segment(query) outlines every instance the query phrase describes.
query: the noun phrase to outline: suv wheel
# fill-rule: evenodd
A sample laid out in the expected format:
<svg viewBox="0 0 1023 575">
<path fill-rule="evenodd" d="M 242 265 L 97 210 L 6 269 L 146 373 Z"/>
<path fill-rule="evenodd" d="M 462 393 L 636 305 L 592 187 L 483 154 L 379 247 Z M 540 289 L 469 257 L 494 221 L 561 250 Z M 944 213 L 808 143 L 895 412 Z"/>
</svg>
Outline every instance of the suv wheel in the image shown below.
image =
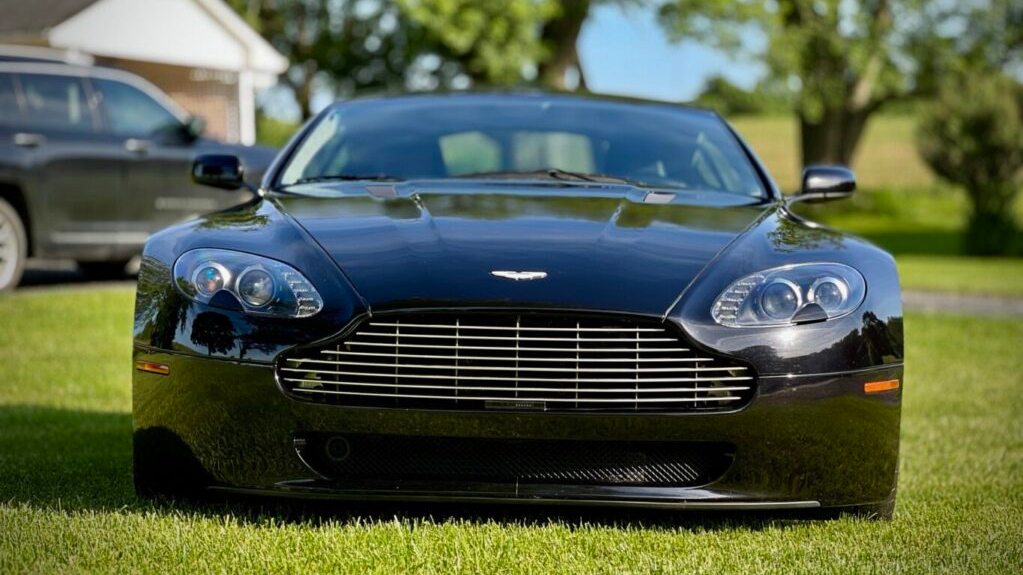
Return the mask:
<svg viewBox="0 0 1023 575">
<path fill-rule="evenodd" d="M 4 199 L 0 199 L 0 291 L 13 290 L 18 284 L 22 275 L 27 257 L 27 237 L 24 225 L 16 210 Z"/>
</svg>

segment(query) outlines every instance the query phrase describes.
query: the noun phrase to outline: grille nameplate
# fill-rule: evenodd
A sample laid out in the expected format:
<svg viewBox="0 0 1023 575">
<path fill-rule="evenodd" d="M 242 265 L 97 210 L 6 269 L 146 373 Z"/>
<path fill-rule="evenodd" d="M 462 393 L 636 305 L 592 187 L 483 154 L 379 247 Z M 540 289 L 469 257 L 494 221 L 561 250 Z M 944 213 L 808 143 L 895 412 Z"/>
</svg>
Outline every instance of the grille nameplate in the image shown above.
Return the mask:
<svg viewBox="0 0 1023 575">
<path fill-rule="evenodd" d="M 287 351 L 278 362 L 277 373 L 283 388 L 290 396 L 306 401 L 351 406 L 452 410 L 494 410 L 496 405 L 507 411 L 568 411 L 726 411 L 743 407 L 753 396 L 756 376 L 748 366 L 695 351 L 663 324 L 645 319 L 541 314 L 472 313 L 450 314 L 390 314 L 365 321 L 346 337 L 327 344 Z"/>
</svg>

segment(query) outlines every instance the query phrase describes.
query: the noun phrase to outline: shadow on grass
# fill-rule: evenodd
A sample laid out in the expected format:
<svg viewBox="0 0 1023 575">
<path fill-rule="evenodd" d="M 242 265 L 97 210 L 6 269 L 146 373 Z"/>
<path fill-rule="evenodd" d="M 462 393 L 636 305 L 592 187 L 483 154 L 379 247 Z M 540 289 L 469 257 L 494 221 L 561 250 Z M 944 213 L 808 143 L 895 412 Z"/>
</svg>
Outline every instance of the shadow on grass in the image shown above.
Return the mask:
<svg viewBox="0 0 1023 575">
<path fill-rule="evenodd" d="M 162 498 L 154 500 L 136 497 L 132 482 L 132 420 L 128 413 L 79 411 L 30 406 L 0 406 L 0 502 L 7 505 L 25 504 L 35 508 L 65 511 L 110 511 L 133 510 L 161 513 L 182 513 L 212 518 L 228 516 L 257 526 L 269 520 L 311 525 L 334 522 L 366 524 L 399 520 L 411 523 L 457 521 L 525 526 L 563 525 L 572 528 L 587 526 L 703 530 L 779 528 L 797 519 L 822 518 L 826 515 L 786 512 L 764 513 L 715 513 L 529 505 L 431 504 L 328 502 L 235 496 L 218 496 L 199 501 Z"/>
</svg>

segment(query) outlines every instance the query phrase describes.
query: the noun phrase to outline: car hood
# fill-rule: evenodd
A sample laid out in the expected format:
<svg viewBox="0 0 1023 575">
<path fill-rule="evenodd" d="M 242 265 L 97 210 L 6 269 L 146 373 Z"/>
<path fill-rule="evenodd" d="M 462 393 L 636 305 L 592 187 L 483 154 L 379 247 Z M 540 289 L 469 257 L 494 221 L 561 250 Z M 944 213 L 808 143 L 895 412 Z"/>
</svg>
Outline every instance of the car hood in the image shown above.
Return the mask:
<svg viewBox="0 0 1023 575">
<path fill-rule="evenodd" d="M 475 182 L 460 182 L 365 185 L 311 185 L 288 189 L 296 194 L 274 195 L 274 202 L 297 221 L 334 260 L 372 310 L 441 307 L 503 307 L 581 309 L 664 315 L 699 272 L 723 249 L 771 207 L 758 199 L 719 193 L 679 193 L 653 192 L 626 186 Z M 546 277 L 526 281 L 496 277 L 493 271 L 544 272 Z"/>
</svg>

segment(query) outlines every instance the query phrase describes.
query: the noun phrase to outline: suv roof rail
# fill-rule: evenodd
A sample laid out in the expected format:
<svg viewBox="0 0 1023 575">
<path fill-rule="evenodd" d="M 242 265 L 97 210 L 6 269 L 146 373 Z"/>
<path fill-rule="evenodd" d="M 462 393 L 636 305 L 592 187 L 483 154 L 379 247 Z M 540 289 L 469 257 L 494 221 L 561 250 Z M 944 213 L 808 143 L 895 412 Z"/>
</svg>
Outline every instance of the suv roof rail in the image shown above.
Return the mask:
<svg viewBox="0 0 1023 575">
<path fill-rule="evenodd" d="M 0 62 L 36 62 L 59 63 L 90 66 L 95 63 L 94 57 L 81 51 L 33 46 L 9 45 L 0 45 Z"/>
</svg>

